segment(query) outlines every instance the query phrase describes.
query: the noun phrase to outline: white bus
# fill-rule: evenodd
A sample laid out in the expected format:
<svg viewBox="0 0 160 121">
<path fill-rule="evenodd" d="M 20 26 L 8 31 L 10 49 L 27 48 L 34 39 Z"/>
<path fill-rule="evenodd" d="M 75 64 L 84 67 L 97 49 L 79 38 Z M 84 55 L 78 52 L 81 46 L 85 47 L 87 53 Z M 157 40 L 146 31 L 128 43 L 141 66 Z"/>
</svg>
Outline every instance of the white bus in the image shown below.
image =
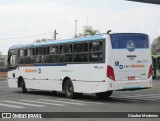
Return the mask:
<svg viewBox="0 0 160 121">
<path fill-rule="evenodd" d="M 8 81 L 9 87 L 18 88 L 22 88 L 22 92 L 26 94 L 27 89 L 31 89 L 59 91 L 64 91 L 67 98 L 75 98 L 80 96 L 84 93 L 95 93 L 98 98 L 106 98 L 110 96 L 114 90 L 136 90 L 148 88 L 152 87 L 152 70 L 151 51 L 150 51 L 148 35 L 139 33 L 115 33 L 113 34 L 106 34 L 91 36 L 90 37 L 76 38 L 64 40 L 58 40 L 39 43 L 32 44 L 28 45 L 21 45 L 13 46 L 9 49 L 8 54 Z"/>
</svg>

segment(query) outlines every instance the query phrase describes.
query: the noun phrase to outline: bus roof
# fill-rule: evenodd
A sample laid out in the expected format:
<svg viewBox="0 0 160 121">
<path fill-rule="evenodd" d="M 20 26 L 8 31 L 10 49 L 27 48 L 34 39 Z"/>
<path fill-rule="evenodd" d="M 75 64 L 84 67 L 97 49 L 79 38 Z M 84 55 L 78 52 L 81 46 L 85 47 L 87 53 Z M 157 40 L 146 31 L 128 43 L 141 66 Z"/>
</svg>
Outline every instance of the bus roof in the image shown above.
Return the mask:
<svg viewBox="0 0 160 121">
<path fill-rule="evenodd" d="M 43 42 L 39 43 L 35 43 L 34 46 L 42 46 L 56 44 L 72 43 L 76 42 L 80 42 L 92 40 L 98 40 L 103 39 L 103 35 L 105 34 L 100 34 L 102 35 L 98 35 L 83 37 L 79 38 L 75 38 L 60 40 L 56 40 L 45 42 L 41 43 Z"/>
<path fill-rule="evenodd" d="M 24 45 L 16 45 L 9 48 L 9 49 L 22 48 L 30 48 L 43 46 L 50 45 L 58 44 L 71 43 L 77 42 L 90 41 L 99 40 L 104 39 L 106 34 L 101 34 L 97 35 L 89 36 L 77 38 L 66 39 L 60 40 L 56 40 L 44 42 L 36 43 Z M 139 33 L 115 33 L 111 34 L 108 35 L 111 35 L 113 37 L 124 35 L 145 35 L 147 34 Z"/>
<path fill-rule="evenodd" d="M 69 43 L 80 42 L 93 40 L 92 41 L 96 40 L 100 40 L 103 39 L 105 34 L 102 34 L 98 35 L 90 36 L 78 38 L 74 38 L 61 40 L 56 40 L 44 42 L 36 43 L 25 45 L 17 45 L 10 47 L 10 49 L 21 48 L 28 48 L 42 46 L 48 45 L 59 44 Z"/>
</svg>

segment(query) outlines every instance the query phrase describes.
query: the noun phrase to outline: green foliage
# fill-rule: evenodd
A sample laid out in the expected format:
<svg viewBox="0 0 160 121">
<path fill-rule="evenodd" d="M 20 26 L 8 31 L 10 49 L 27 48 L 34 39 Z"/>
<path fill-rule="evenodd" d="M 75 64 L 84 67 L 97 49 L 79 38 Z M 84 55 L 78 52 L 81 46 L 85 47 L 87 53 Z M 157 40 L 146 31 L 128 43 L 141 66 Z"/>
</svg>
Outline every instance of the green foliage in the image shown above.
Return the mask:
<svg viewBox="0 0 160 121">
<path fill-rule="evenodd" d="M 88 29 L 86 29 L 84 35 L 84 36 L 93 35 L 97 34 L 98 32 L 98 30 Z"/>
<path fill-rule="evenodd" d="M 100 32 L 98 30 L 94 30 L 91 26 L 84 26 L 84 30 L 83 33 L 79 33 L 78 36 L 79 37 L 87 36 L 94 35 L 98 34 Z"/>
<path fill-rule="evenodd" d="M 153 55 L 157 55 L 157 53 L 155 49 L 151 49 L 152 56 Z"/>
<path fill-rule="evenodd" d="M 156 55 L 160 54 L 160 36 L 155 39 L 154 40 L 151 45 L 151 49 L 152 55 Z"/>
</svg>

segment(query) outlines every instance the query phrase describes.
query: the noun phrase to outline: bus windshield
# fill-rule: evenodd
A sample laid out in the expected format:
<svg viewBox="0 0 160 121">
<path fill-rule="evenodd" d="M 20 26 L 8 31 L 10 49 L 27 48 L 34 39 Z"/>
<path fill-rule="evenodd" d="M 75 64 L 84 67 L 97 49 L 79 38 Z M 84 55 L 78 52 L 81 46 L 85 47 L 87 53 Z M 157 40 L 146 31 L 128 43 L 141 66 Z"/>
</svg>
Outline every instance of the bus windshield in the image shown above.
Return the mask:
<svg viewBox="0 0 160 121">
<path fill-rule="evenodd" d="M 148 36 L 144 34 L 112 34 L 110 35 L 111 39 L 112 49 L 120 49 L 133 48 L 131 47 L 135 48 L 139 48 L 140 49 L 145 48 L 149 48 Z"/>
</svg>

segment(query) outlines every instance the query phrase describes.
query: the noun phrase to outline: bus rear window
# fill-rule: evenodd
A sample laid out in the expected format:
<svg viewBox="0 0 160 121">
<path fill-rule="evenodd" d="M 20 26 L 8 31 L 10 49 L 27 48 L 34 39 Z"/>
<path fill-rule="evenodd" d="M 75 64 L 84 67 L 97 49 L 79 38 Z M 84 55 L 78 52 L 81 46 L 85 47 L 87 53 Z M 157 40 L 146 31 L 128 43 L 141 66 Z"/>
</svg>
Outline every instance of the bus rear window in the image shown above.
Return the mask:
<svg viewBox="0 0 160 121">
<path fill-rule="evenodd" d="M 149 48 L 148 36 L 144 34 L 112 34 L 110 35 L 111 39 L 112 49 L 124 49 L 128 47 L 130 43 L 135 45 L 133 46 L 136 48 Z"/>
</svg>

